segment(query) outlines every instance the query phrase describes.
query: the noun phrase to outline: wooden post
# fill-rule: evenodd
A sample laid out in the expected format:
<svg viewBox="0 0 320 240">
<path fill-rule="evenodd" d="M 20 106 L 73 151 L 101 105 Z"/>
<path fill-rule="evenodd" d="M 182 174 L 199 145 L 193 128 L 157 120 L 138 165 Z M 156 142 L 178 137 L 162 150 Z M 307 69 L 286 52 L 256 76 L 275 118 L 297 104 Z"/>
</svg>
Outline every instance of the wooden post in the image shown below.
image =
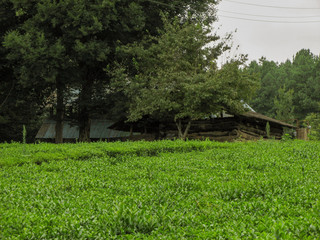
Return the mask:
<svg viewBox="0 0 320 240">
<path fill-rule="evenodd" d="M 297 131 L 297 139 L 304 140 L 308 140 L 307 128 L 298 128 Z"/>
</svg>

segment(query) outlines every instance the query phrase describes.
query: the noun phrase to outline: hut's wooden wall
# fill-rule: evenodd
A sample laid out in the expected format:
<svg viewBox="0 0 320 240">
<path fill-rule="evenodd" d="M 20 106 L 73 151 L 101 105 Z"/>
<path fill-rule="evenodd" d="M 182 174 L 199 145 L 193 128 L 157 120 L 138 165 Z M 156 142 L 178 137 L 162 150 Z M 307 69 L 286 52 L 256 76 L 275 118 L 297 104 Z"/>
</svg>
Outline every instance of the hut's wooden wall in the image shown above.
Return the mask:
<svg viewBox="0 0 320 240">
<path fill-rule="evenodd" d="M 238 139 L 253 140 L 257 140 L 261 138 L 267 138 L 266 125 L 268 122 L 260 119 L 253 119 L 241 117 L 230 117 L 228 118 L 219 118 L 203 120 L 193 121 L 187 137 L 189 139 L 207 139 L 219 141 L 233 141 Z M 175 124 L 171 123 L 163 124 L 160 128 L 160 135 L 164 138 L 170 139 L 177 138 L 178 134 Z M 281 139 L 283 132 L 283 126 L 269 121 L 270 129 L 270 138 Z"/>
</svg>

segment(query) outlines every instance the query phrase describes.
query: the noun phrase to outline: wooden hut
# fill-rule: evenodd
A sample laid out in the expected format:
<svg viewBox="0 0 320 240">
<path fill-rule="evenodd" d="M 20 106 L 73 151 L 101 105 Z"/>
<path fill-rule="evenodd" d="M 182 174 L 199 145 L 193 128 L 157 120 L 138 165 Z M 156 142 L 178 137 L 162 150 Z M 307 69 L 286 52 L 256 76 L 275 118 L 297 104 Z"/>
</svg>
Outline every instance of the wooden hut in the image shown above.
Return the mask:
<svg viewBox="0 0 320 240">
<path fill-rule="evenodd" d="M 242 114 L 226 117 L 195 121 L 190 129 L 188 137 L 190 139 L 199 139 L 208 138 L 212 140 L 221 141 L 233 141 L 237 139 L 252 140 L 257 140 L 261 138 L 268 138 L 281 139 L 284 133 L 284 129 L 290 129 L 294 130 L 296 128 L 294 126 L 274 119 L 252 111 Z M 267 125 L 269 125 L 270 130 L 267 134 Z"/>
<path fill-rule="evenodd" d="M 257 140 L 261 138 L 268 138 L 281 139 L 285 129 L 290 129 L 295 132 L 295 128 L 294 126 L 260 114 L 253 111 L 250 111 L 242 114 L 234 115 L 225 114 L 221 117 L 214 117 L 202 120 L 197 120 L 192 122 L 187 138 L 190 139 L 208 139 L 218 141 L 232 141 L 240 139 L 249 140 Z M 147 138 L 147 140 L 158 139 L 174 139 L 178 137 L 178 133 L 177 128 L 174 122 L 166 121 L 148 121 L 142 120 L 130 126 L 124 122 L 118 122 L 109 128 L 128 131 L 131 128 L 142 133 L 143 134 L 132 138 L 130 139 L 142 139 Z M 268 123 L 270 130 L 268 135 L 266 127 Z"/>
</svg>

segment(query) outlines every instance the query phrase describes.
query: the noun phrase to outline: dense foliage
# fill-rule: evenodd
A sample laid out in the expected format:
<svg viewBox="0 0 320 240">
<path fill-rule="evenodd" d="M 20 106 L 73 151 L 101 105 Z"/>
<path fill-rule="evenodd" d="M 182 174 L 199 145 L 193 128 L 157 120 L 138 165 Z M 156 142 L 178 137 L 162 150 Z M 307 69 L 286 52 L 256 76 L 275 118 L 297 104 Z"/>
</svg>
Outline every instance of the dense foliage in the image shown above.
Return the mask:
<svg viewBox="0 0 320 240">
<path fill-rule="evenodd" d="M 319 173 L 320 169 L 319 159 L 320 145 L 316 142 L 285 141 L 281 142 L 261 141 L 252 143 L 178 142 L 149 142 L 104 143 L 65 145 L 41 144 L 36 145 L 6 144 L 0 145 L 1 166 L 0 171 L 0 239 L 254 239 L 318 239 L 320 235 Z"/>
<path fill-rule="evenodd" d="M 9 33 L 19 26 L 24 19 L 17 18 L 11 2 L 6 0 L 1 0 L 0 3 L 0 76 L 0 142 L 12 139 L 17 140 L 21 139 L 22 126 L 23 124 L 27 125 L 29 136 L 32 136 L 29 141 L 33 140 L 36 133 L 39 127 L 39 121 L 43 112 L 43 99 L 48 96 L 47 88 L 40 91 L 36 87 L 36 85 L 32 86 L 27 86 L 20 82 L 14 72 L 13 66 L 9 62 L 7 58 L 8 52 L 3 45 L 5 34 Z"/>
<path fill-rule="evenodd" d="M 311 113 L 306 117 L 305 122 L 305 127 L 308 127 L 310 132 L 309 133 L 309 138 L 312 140 L 320 140 L 320 113 L 318 112 L 316 113 Z"/>
<path fill-rule="evenodd" d="M 154 35 L 158 34 L 157 30 L 164 27 L 159 13 L 166 12 L 169 19 L 178 16 L 183 19 L 185 15 L 202 18 L 205 22 L 211 22 L 215 20 L 215 10 L 216 0 L 207 0 L 195 1 L 191 0 L 175 1 L 131 1 L 127 0 L 103 1 L 90 1 L 86 0 L 76 1 L 50 1 L 46 0 L 36 1 L 1 0 L 0 11 L 1 15 L 0 22 L 0 64 L 1 79 L 0 92 L 0 127 L 1 141 L 6 140 L 17 139 L 23 123 L 28 125 L 28 130 L 34 126 L 33 121 L 39 121 L 42 114 L 43 107 L 49 105 L 48 98 L 52 97 L 54 101 L 49 103 L 53 107 L 57 123 L 56 128 L 56 142 L 62 142 L 62 125 L 63 119 L 70 118 L 79 124 L 80 130 L 80 140 L 88 142 L 90 133 L 90 119 L 99 112 L 100 117 L 106 114 L 110 115 L 116 109 L 125 105 L 126 99 L 121 99 L 121 95 L 114 95 L 110 90 L 109 82 L 111 77 L 106 66 L 112 66 L 117 57 L 116 49 L 120 46 L 142 39 L 144 35 L 149 34 Z M 66 111 L 66 104 L 73 111 Z"/>
<path fill-rule="evenodd" d="M 306 49 L 302 49 L 295 55 L 291 61 L 289 60 L 283 63 L 277 63 L 261 58 L 258 64 L 256 61 L 250 63 L 249 67 L 251 71 L 260 74 L 261 83 L 261 87 L 251 102 L 251 106 L 258 112 L 272 117 L 276 117 L 281 120 L 290 121 L 294 119 L 304 120 L 308 114 L 319 112 L 320 95 L 318 94 L 320 90 L 320 55 L 315 55 Z"/>
<path fill-rule="evenodd" d="M 198 20 L 187 18 L 183 24 L 178 17 L 172 23 L 163 15 L 164 29 L 155 37 L 150 36 L 143 41 L 126 47 L 123 51 L 129 55 L 129 59 L 134 61 L 134 71 L 128 67 L 118 73 L 114 79 L 116 83 L 129 99 L 128 121 L 136 121 L 147 115 L 165 117 L 176 122 L 180 138 L 186 138 L 191 121 L 207 117 L 214 113 L 224 110 L 234 113 L 245 111 L 243 101 L 247 102 L 254 93 L 258 84 L 257 79 L 245 69 L 240 69 L 244 65 L 245 58 L 235 59 L 218 69 L 217 64 L 218 57 L 229 48 L 227 39 L 221 40 L 219 36 L 211 33 L 211 27 Z M 188 119 L 187 129 L 182 129 L 181 119 Z"/>
</svg>

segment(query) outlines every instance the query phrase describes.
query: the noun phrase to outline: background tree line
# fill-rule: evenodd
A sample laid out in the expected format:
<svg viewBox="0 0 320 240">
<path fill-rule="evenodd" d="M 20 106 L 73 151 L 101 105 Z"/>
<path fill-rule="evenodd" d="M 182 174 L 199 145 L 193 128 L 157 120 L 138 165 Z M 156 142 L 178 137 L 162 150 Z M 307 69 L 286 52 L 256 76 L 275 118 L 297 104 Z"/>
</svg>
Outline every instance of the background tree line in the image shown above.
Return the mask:
<svg viewBox="0 0 320 240">
<path fill-rule="evenodd" d="M 318 127 L 320 106 L 320 56 L 313 54 L 309 49 L 302 49 L 294 55 L 293 59 L 282 63 L 278 63 L 262 58 L 258 61 L 252 61 L 249 66 L 250 72 L 258 73 L 260 77 L 261 87 L 253 98 L 250 103 L 253 109 L 261 113 L 292 124 L 294 120 L 298 120 L 302 123 L 306 119 L 305 126 L 308 123 L 312 126 L 313 136 L 320 136 Z"/>
</svg>

